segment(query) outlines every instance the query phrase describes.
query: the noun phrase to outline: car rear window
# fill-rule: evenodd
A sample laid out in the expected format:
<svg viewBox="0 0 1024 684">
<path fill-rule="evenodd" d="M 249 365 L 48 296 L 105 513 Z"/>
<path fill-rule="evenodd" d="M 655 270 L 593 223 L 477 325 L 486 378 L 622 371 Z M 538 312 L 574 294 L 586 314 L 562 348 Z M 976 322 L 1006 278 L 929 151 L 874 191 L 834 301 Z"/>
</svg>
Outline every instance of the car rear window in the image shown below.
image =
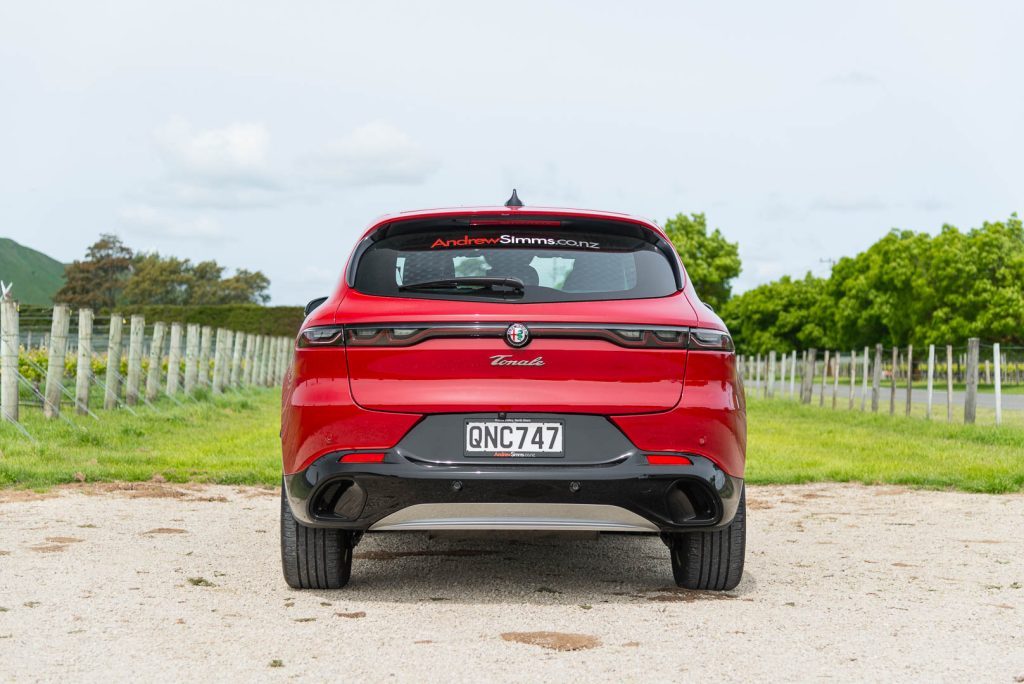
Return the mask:
<svg viewBox="0 0 1024 684">
<path fill-rule="evenodd" d="M 650 298 L 667 296 L 677 291 L 675 274 L 665 253 L 651 241 L 606 230 L 537 229 L 511 225 L 497 228 L 464 227 L 433 227 L 391 232 L 368 247 L 359 260 L 354 281 L 356 290 L 373 295 L 447 299 L 495 299 L 495 293 L 487 288 L 458 287 L 420 292 L 400 288 L 420 283 L 463 278 L 516 278 L 525 284 L 522 295 L 504 299 L 518 303 Z"/>
</svg>

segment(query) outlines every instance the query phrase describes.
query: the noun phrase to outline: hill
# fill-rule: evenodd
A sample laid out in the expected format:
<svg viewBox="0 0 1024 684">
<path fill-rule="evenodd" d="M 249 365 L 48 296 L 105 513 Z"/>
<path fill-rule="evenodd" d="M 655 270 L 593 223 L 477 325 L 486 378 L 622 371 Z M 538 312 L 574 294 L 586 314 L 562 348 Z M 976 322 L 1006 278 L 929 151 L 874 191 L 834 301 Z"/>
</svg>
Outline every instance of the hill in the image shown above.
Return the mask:
<svg viewBox="0 0 1024 684">
<path fill-rule="evenodd" d="M 51 305 L 55 294 L 63 285 L 65 268 L 62 263 L 40 252 L 24 246 L 8 238 L 0 238 L 0 279 L 5 283 L 13 283 L 12 296 L 18 301 L 26 304 Z"/>
</svg>

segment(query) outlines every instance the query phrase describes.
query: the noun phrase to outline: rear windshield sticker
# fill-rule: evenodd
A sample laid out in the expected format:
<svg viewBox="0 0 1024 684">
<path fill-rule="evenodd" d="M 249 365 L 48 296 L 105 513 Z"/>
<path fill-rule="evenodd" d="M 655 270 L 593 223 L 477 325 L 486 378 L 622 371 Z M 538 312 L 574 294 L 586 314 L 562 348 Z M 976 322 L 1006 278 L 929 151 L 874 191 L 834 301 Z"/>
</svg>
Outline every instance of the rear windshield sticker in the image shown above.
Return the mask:
<svg viewBox="0 0 1024 684">
<path fill-rule="evenodd" d="M 590 249 L 600 249 L 600 244 L 597 242 L 564 238 L 521 236 L 504 234 L 496 237 L 472 237 L 465 235 L 460 238 L 437 238 L 431 245 L 430 249 L 458 247 L 522 246 L 563 247 Z"/>
</svg>

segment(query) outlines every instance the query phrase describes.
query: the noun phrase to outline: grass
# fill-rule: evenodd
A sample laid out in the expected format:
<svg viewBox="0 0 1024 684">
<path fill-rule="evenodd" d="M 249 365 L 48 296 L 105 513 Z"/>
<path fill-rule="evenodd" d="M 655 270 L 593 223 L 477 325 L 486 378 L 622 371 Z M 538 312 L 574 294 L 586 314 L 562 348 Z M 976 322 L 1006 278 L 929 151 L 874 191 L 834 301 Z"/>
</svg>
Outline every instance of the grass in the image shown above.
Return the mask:
<svg viewBox="0 0 1024 684">
<path fill-rule="evenodd" d="M 961 425 L 883 414 L 808 406 L 784 399 L 769 400 L 750 398 L 748 405 L 748 447 L 747 482 L 761 484 L 784 484 L 828 481 L 896 484 L 930 488 L 953 488 L 966 491 L 995 493 L 1024 491 L 1024 427 L 1016 425 Z"/>
<path fill-rule="evenodd" d="M 101 412 L 101 421 L 78 417 L 72 419 L 84 430 L 60 421 L 45 421 L 38 410 L 24 410 L 23 423 L 37 441 L 29 441 L 9 425 L 0 425 L 0 485 L 39 489 L 75 481 L 147 481 L 159 476 L 170 482 L 276 485 L 281 479 L 278 435 L 280 394 L 276 390 L 254 389 L 179 406 L 163 399 L 155 408 L 140 408 L 136 417 L 125 411 Z M 817 407 L 782 399 L 767 400 L 749 397 L 747 482 L 781 484 L 827 481 L 881 483 L 993 493 L 1024 491 L 1024 412 L 1006 412 L 1007 425 L 995 428 L 990 411 L 979 410 L 979 425 L 967 426 L 923 419 L 923 407 L 915 406 L 913 418 L 887 415 L 887 400 L 879 414 Z"/>
<path fill-rule="evenodd" d="M 9 424 L 0 424 L 0 485 L 41 489 L 56 484 L 79 481 L 147 481 L 158 475 L 170 482 L 197 482 L 274 485 L 280 481 L 280 451 L 278 437 L 280 393 L 270 389 L 252 389 L 198 402 L 188 401 L 178 405 L 165 398 L 153 408 L 137 408 L 138 417 L 124 410 L 99 412 L 100 420 L 76 416 L 70 418 L 79 428 L 61 420 L 45 421 L 40 410 L 22 409 L 22 424 L 37 441 L 31 442 Z"/>
</svg>

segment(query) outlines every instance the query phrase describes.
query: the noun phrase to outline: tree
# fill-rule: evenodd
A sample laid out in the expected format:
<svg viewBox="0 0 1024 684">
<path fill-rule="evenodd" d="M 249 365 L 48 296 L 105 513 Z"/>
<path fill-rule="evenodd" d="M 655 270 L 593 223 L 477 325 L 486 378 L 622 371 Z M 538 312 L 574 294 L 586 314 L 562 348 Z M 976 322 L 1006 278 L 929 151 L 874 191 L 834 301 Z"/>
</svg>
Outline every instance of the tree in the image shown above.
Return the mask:
<svg viewBox="0 0 1024 684">
<path fill-rule="evenodd" d="M 85 260 L 80 261 L 76 260 L 65 268 L 66 282 L 55 296 L 55 300 L 75 307 L 108 308 L 116 305 L 127 280 L 132 271 L 133 253 L 115 234 L 101 234 L 100 239 L 88 248 Z"/>
<path fill-rule="evenodd" d="M 823 323 L 829 318 L 831 305 L 825 289 L 825 280 L 808 274 L 798 281 L 784 275 L 780 280 L 765 284 L 731 298 L 722 309 L 721 316 L 728 326 L 740 351 L 744 353 L 763 353 L 774 350 L 784 353 L 793 350 L 829 346 L 828 326 Z"/>
<path fill-rule="evenodd" d="M 679 253 L 688 275 L 701 299 L 717 310 L 721 308 L 731 295 L 731 282 L 741 273 L 741 261 L 738 254 L 738 243 L 728 242 L 718 228 L 709 234 L 704 213 L 686 214 L 680 213 L 665 222 L 665 231 Z"/>
<path fill-rule="evenodd" d="M 189 304 L 194 280 L 189 261 L 172 257 L 162 258 L 157 252 L 146 254 L 141 254 L 136 257 L 132 274 L 127 280 L 122 295 L 122 303 L 130 305 L 155 304 Z"/>
<path fill-rule="evenodd" d="M 156 252 L 135 254 L 115 236 L 104 234 L 88 251 L 85 260 L 75 262 L 66 268 L 67 283 L 57 296 L 59 301 L 80 307 L 109 308 L 118 306 L 161 305 L 267 304 L 269 297 L 267 293 L 270 281 L 262 272 L 239 269 L 229 278 L 223 278 L 224 268 L 212 260 L 192 264 L 189 260 L 162 256 Z"/>
<path fill-rule="evenodd" d="M 758 353 L 774 349 L 780 351 L 811 346 L 850 349 L 882 343 L 887 346 L 962 344 L 968 337 L 980 337 L 986 341 L 1019 344 L 1024 340 L 1024 227 L 1015 213 L 1003 222 L 988 222 L 966 232 L 945 224 L 938 235 L 894 229 L 863 252 L 840 260 L 826 279 L 807 277 L 801 282 L 785 277 L 730 299 L 722 313 L 742 351 Z"/>
<path fill-rule="evenodd" d="M 134 269 L 124 288 L 123 301 L 127 304 L 164 304 L 213 305 L 249 303 L 264 304 L 270 299 L 266 291 L 269 286 L 269 280 L 262 272 L 239 269 L 234 276 L 227 278 L 221 277 L 225 269 L 214 261 L 203 261 L 193 266 L 191 262 L 174 257 L 161 257 L 157 252 L 137 256 Z"/>
<path fill-rule="evenodd" d="M 269 279 L 260 271 L 249 271 L 245 269 L 238 269 L 233 277 L 222 280 L 221 285 L 221 299 L 218 303 L 228 304 L 237 303 L 249 303 L 266 304 L 269 300 L 269 295 L 266 291 L 270 283 Z"/>
</svg>

